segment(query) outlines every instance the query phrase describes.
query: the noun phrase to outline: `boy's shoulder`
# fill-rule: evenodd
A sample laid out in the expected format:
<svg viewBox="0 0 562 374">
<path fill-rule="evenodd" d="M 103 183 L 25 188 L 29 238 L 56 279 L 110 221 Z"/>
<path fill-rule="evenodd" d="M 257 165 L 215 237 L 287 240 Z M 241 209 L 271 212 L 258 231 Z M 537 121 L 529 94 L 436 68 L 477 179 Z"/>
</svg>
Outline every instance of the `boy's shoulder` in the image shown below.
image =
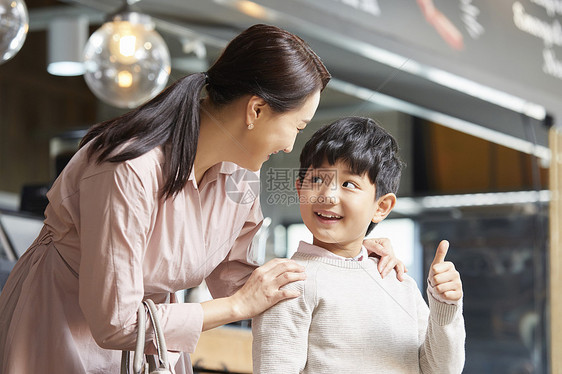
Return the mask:
<svg viewBox="0 0 562 374">
<path fill-rule="evenodd" d="M 381 280 L 385 284 L 390 286 L 401 287 L 407 287 L 417 291 L 418 287 L 416 281 L 412 277 L 407 274 L 403 274 L 403 281 L 398 280 L 396 270 L 393 268 L 383 279 L 378 269 L 375 265 L 375 270 L 372 271 L 372 275 L 376 277 Z M 366 261 L 372 261 L 376 265 L 378 265 L 379 259 L 376 257 L 369 257 Z"/>
<path fill-rule="evenodd" d="M 398 281 L 395 269 L 392 269 L 383 279 L 377 267 L 379 260 L 377 257 L 368 257 L 367 259 L 358 262 L 353 261 L 355 265 L 363 271 L 367 271 L 370 277 L 390 287 L 407 288 L 418 291 L 418 287 L 416 281 L 411 277 L 406 274 L 403 275 L 403 281 Z M 311 280 L 314 279 L 316 272 L 322 265 L 326 263 L 325 259 L 311 255 L 296 252 L 291 258 L 291 259 L 304 267 L 307 274 L 307 280 Z M 350 269 L 357 268 L 354 266 L 349 266 Z"/>
<path fill-rule="evenodd" d="M 299 252 L 295 252 L 291 258 L 294 261 L 305 268 L 305 272 L 307 273 L 307 280 L 311 274 L 310 273 L 321 264 L 319 261 L 315 261 L 319 258 L 317 258 L 313 256 L 305 255 L 304 256 Z"/>
</svg>

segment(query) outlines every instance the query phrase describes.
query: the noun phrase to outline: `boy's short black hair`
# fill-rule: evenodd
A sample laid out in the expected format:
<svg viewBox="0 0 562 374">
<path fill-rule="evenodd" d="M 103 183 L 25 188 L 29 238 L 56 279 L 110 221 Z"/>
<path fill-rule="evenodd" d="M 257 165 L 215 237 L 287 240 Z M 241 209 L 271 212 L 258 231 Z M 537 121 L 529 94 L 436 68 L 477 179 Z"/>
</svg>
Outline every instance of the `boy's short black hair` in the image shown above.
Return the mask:
<svg viewBox="0 0 562 374">
<path fill-rule="evenodd" d="M 367 174 L 371 182 L 375 185 L 376 193 L 375 200 L 388 193 L 397 193 L 399 185 L 403 163 L 398 156 L 398 146 L 394 138 L 373 119 L 353 116 L 340 119 L 319 129 L 307 142 L 301 152 L 300 161 L 299 180 L 303 181 L 309 167 L 318 168 L 326 159 L 330 165 L 334 165 L 337 161 L 342 161 L 348 165 L 352 173 L 359 175 Z M 376 224 L 371 222 L 367 230 L 366 235 L 370 233 Z"/>
</svg>

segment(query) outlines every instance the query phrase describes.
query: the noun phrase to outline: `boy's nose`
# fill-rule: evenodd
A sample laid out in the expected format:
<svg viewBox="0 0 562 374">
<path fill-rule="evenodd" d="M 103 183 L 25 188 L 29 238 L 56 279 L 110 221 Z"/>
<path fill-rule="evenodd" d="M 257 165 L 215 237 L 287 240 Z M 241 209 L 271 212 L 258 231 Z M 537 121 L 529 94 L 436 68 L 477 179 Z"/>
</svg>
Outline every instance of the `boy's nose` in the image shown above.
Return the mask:
<svg viewBox="0 0 562 374">
<path fill-rule="evenodd" d="M 337 204 L 339 201 L 339 190 L 336 185 L 335 187 L 333 184 L 323 184 L 319 191 L 319 196 L 323 197 L 322 198 L 322 202 L 326 204 L 331 204 L 329 205 Z"/>
<path fill-rule="evenodd" d="M 335 194 L 328 194 L 324 196 L 323 197 L 323 203 L 326 205 L 334 205 L 338 204 L 339 200 L 338 196 Z"/>
</svg>

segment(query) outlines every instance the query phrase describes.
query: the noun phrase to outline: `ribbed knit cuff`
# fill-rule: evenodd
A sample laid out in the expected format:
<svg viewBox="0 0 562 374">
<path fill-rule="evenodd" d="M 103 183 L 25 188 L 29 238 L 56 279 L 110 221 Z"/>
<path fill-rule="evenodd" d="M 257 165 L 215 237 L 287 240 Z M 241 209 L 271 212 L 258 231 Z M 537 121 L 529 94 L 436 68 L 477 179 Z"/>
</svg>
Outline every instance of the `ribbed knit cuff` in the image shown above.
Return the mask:
<svg viewBox="0 0 562 374">
<path fill-rule="evenodd" d="M 437 300 L 428 292 L 428 296 L 430 311 L 430 316 L 438 325 L 442 326 L 447 325 L 451 323 L 455 317 L 457 312 L 462 309 L 462 298 L 459 302 L 458 305 L 454 305 L 443 303 Z"/>
</svg>

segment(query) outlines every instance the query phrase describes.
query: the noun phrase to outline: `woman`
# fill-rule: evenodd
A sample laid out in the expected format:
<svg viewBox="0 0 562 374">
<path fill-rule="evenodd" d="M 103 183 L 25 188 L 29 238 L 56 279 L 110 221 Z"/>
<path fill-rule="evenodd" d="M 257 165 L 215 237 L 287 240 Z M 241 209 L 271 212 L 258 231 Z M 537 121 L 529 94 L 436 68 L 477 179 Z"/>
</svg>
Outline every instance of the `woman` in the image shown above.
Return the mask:
<svg viewBox="0 0 562 374">
<path fill-rule="evenodd" d="M 120 350 L 133 350 L 136 336 L 136 311 L 143 299 L 150 298 L 156 302 L 169 351 L 193 352 L 201 331 L 234 321 L 253 317 L 281 300 L 298 295 L 279 288 L 286 284 L 304 278 L 303 269 L 291 260 L 276 259 L 259 268 L 247 258 L 251 241 L 263 220 L 258 199 L 243 204 L 227 196 L 228 177 L 245 168 L 256 172 L 272 153 L 291 151 L 297 134 L 311 119 L 317 109 L 320 93 L 331 78 L 326 68 L 306 43 L 296 36 L 272 26 L 255 25 L 235 38 L 208 72 L 188 76 L 176 82 L 153 100 L 118 118 L 94 126 L 84 138 L 78 151 L 48 193 L 49 203 L 42 232 L 14 269 L 0 297 L 0 368 L 2 373 L 107 373 L 119 371 Z M 168 296 L 174 292 L 199 285 L 204 279 L 215 299 L 201 304 L 173 304 Z M 177 372 L 191 372 L 186 353 L 175 368 Z M 391 254 L 385 257 L 391 269 L 396 263 Z M 237 187 L 250 192 L 250 186 L 242 181 Z M 207 91 L 206 99 L 199 99 L 204 85 Z"/>
</svg>

